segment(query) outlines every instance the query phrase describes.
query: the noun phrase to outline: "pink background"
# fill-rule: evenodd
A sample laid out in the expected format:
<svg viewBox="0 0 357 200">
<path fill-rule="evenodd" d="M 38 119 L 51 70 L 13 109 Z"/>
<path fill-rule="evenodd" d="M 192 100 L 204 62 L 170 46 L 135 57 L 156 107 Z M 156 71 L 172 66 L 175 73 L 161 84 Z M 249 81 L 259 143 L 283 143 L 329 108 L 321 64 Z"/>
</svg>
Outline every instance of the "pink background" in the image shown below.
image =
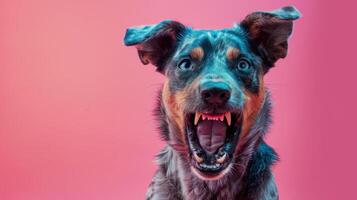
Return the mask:
<svg viewBox="0 0 357 200">
<path fill-rule="evenodd" d="M 346 1 L 301 0 L 297 1 L 236 0 L 226 1 L 160 1 L 138 0 L 123 1 L 65 0 L 58 1 L 38 0 L 29 1 L 14 0 L 0 2 L 0 200 L 75 200 L 79 199 L 94 200 L 143 199 L 146 189 L 156 168 L 153 157 L 164 145 L 159 139 L 152 113 L 156 92 L 164 78 L 150 66 L 142 66 L 134 48 L 125 48 L 122 41 L 125 28 L 135 25 L 150 24 L 166 19 L 175 19 L 197 28 L 220 28 L 229 27 L 250 12 L 257 10 L 270 10 L 286 5 L 293 4 L 302 11 L 303 18 L 296 21 L 288 58 L 277 63 L 277 67 L 266 76 L 267 86 L 271 89 L 275 105 L 273 114 L 274 124 L 267 138 L 269 143 L 280 153 L 281 161 L 273 168 L 282 200 L 316 200 L 357 199 L 356 187 L 357 173 L 356 115 L 357 107 L 356 83 L 357 76 L 356 53 L 356 6 Z"/>
</svg>

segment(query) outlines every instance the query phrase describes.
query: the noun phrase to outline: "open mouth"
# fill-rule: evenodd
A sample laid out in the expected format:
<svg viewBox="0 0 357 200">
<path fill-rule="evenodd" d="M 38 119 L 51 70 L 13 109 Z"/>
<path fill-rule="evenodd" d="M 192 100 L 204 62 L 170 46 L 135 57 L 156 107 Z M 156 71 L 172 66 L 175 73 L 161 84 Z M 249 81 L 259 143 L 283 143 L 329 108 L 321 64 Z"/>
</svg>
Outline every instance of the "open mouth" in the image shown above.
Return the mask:
<svg viewBox="0 0 357 200">
<path fill-rule="evenodd" d="M 186 115 L 186 133 L 190 151 L 189 154 L 191 161 L 191 168 L 196 175 L 202 179 L 209 180 L 215 180 L 221 178 L 229 169 L 230 164 L 233 160 L 233 156 L 238 140 L 241 128 L 242 116 L 240 112 L 209 113 L 207 112 L 197 112 Z"/>
</svg>

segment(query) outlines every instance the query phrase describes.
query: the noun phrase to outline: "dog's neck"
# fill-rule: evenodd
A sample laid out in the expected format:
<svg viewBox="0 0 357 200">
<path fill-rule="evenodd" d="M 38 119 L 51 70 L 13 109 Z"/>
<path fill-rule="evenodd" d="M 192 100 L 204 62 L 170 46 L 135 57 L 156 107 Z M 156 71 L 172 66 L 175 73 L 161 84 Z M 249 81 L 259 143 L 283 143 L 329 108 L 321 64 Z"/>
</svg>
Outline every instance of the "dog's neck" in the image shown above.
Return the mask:
<svg viewBox="0 0 357 200">
<path fill-rule="evenodd" d="M 270 166 L 276 160 L 276 155 L 274 151 L 264 143 L 262 138 L 270 123 L 270 115 L 271 105 L 268 91 L 266 91 L 264 102 L 249 133 L 241 144 L 239 150 L 238 148 L 235 154 L 235 161 L 231 164 L 230 169 L 227 174 L 218 180 L 206 181 L 199 178 L 191 171 L 187 156 L 187 151 L 181 151 L 180 148 L 185 149 L 184 147 L 171 146 L 172 142 L 169 141 L 170 135 L 175 134 L 169 126 L 166 118 L 165 111 L 162 105 L 161 99 L 159 97 L 159 105 L 156 111 L 157 117 L 159 119 L 162 138 L 167 141 L 169 145 L 164 148 L 157 157 L 157 161 L 164 173 L 181 192 L 188 199 L 205 199 L 209 198 L 222 199 L 234 199 L 242 189 L 246 190 L 245 185 L 241 184 L 243 179 L 249 179 L 249 182 L 254 182 L 253 178 L 259 174 L 258 170 L 266 170 L 261 168 L 263 165 L 268 171 Z M 267 155 L 264 155 L 265 160 L 259 160 L 259 158 L 263 156 L 255 154 L 258 154 L 264 153 L 268 149 Z M 262 148 L 268 148 L 261 152 L 257 150 Z"/>
</svg>

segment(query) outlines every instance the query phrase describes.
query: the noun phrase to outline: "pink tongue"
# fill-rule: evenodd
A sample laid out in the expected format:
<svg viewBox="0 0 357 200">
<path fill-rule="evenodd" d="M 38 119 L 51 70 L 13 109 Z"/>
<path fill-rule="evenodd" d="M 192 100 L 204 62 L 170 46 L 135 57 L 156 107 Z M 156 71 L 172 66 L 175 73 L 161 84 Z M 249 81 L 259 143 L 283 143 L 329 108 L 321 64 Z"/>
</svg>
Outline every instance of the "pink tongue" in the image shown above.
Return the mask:
<svg viewBox="0 0 357 200">
<path fill-rule="evenodd" d="M 227 127 L 225 123 L 221 121 L 211 120 L 203 120 L 198 123 L 197 132 L 198 138 L 201 146 L 206 152 L 211 154 L 215 152 L 218 148 L 224 144 L 224 141 L 226 137 L 226 131 Z"/>
</svg>

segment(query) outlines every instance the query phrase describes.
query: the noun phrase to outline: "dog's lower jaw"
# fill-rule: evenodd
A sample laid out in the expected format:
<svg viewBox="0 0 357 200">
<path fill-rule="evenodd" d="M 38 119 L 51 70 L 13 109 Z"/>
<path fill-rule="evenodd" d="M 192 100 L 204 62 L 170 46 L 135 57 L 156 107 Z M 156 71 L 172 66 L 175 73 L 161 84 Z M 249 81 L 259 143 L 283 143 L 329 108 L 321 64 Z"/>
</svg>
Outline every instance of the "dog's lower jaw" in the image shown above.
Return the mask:
<svg viewBox="0 0 357 200">
<path fill-rule="evenodd" d="M 208 177 L 202 176 L 200 172 L 195 168 L 191 166 L 191 170 L 193 173 L 194 174 L 199 178 L 206 181 L 216 181 L 220 179 L 226 175 L 229 171 L 232 165 L 231 163 L 227 168 L 223 170 L 220 174 L 214 177 Z"/>
<path fill-rule="evenodd" d="M 153 179 L 148 190 L 146 199 L 167 199 L 171 200 L 182 199 L 198 199 L 196 200 L 205 199 L 233 199 L 237 195 L 238 189 L 237 184 L 231 184 L 232 182 L 225 176 L 217 180 L 202 180 L 191 171 L 189 162 L 185 161 L 184 156 L 168 146 L 159 154 L 158 161 L 160 166 Z M 223 182 L 230 182 L 228 185 Z M 223 198 L 223 195 L 228 198 Z"/>
<path fill-rule="evenodd" d="M 158 158 L 158 162 L 160 166 L 153 179 L 148 190 L 146 199 L 167 199 L 171 200 L 182 199 L 218 199 L 216 200 L 225 199 L 264 200 L 276 200 L 278 197 L 277 191 L 274 180 L 269 167 L 274 160 L 273 150 L 262 141 L 261 142 L 248 162 L 243 174 L 235 173 L 229 173 L 217 180 L 202 180 L 190 171 L 190 167 L 188 163 L 183 160 L 181 155 L 169 146 L 166 147 L 160 154 Z M 263 168 L 260 165 L 267 167 Z M 239 169 L 231 169 L 235 170 Z"/>
</svg>

